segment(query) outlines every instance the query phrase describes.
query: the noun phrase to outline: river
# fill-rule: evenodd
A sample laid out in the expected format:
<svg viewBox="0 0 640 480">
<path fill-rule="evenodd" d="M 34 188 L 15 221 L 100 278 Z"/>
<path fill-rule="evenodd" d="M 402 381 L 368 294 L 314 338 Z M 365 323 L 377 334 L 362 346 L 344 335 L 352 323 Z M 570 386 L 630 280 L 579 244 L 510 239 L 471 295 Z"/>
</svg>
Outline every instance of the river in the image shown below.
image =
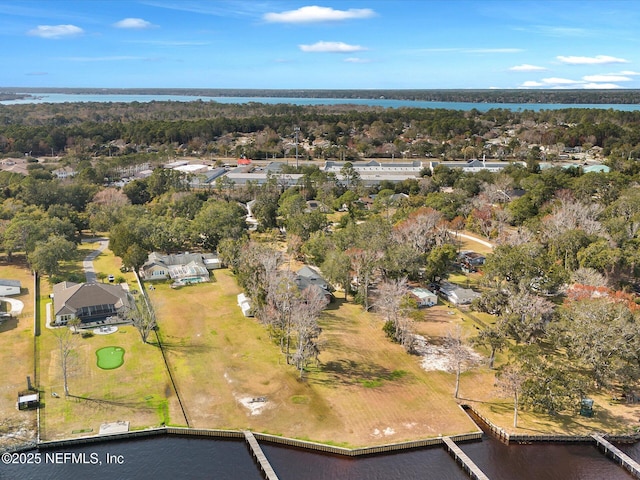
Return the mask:
<svg viewBox="0 0 640 480">
<path fill-rule="evenodd" d="M 261 475 L 243 441 L 173 436 L 148 437 L 148 438 L 80 445 L 63 449 L 34 451 L 17 460 L 16 464 L 0 465 L 0 480 L 68 480 L 72 478 L 99 480 L 130 479 L 143 480 L 205 479 L 222 480 L 261 480 Z M 280 480 L 460 480 L 469 478 L 442 447 L 423 448 L 395 453 L 357 458 L 342 457 L 262 443 L 262 448 Z M 597 450 L 595 446 L 584 444 L 552 444 L 506 445 L 486 434 L 482 441 L 460 444 L 463 450 L 491 480 L 630 480 L 632 476 Z M 640 460 L 640 444 L 620 446 L 632 457 Z M 23 464 L 30 460 L 40 464 Z"/>
<path fill-rule="evenodd" d="M 526 110 L 538 111 L 543 110 L 553 110 L 569 108 L 584 108 L 613 109 L 625 111 L 633 111 L 640 110 L 640 105 L 636 104 L 567 104 L 493 103 L 447 102 L 403 100 L 376 98 L 363 98 L 359 99 L 345 98 L 308 98 L 286 97 L 219 97 L 176 95 L 141 95 L 119 94 L 77 94 L 55 93 L 37 93 L 27 98 L 15 100 L 0 101 L 4 105 L 47 103 L 100 102 L 100 103 L 117 102 L 131 103 L 136 102 L 145 103 L 155 101 L 166 101 L 185 102 L 196 101 L 215 102 L 229 104 L 242 104 L 252 102 L 268 104 L 319 105 L 337 105 L 342 104 L 376 106 L 391 108 L 407 107 L 437 109 L 464 110 L 476 109 L 480 111 L 485 111 L 496 108 L 510 109 L 515 111 Z"/>
</svg>

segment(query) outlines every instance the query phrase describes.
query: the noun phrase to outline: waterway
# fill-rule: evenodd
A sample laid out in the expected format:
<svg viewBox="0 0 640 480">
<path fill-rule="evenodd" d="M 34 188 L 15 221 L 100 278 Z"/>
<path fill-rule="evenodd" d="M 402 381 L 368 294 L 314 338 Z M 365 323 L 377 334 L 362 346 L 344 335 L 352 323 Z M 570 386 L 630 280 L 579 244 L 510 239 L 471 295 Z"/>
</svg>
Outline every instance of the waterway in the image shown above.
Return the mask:
<svg viewBox="0 0 640 480">
<path fill-rule="evenodd" d="M 388 108 L 410 107 L 417 108 L 464 110 L 476 109 L 480 111 L 485 111 L 496 108 L 510 109 L 514 111 L 529 110 L 537 111 L 544 110 L 553 110 L 569 108 L 585 108 L 612 109 L 626 111 L 633 111 L 640 110 L 640 104 L 533 104 L 499 103 L 442 102 L 403 100 L 376 98 L 349 99 L 345 98 L 305 98 L 283 97 L 219 97 L 176 95 L 137 95 L 115 94 L 74 94 L 52 93 L 37 93 L 27 98 L 16 100 L 0 101 L 0 104 L 7 105 L 42 103 L 98 102 L 102 103 L 119 102 L 131 103 L 136 102 L 145 103 L 155 101 L 164 101 L 187 102 L 195 101 L 216 102 L 226 104 L 242 104 L 252 102 L 268 104 L 319 105 L 338 105 L 342 104 L 355 105 L 378 106 Z"/>
<path fill-rule="evenodd" d="M 260 480 L 261 475 L 243 441 L 173 436 L 160 436 L 148 438 L 80 445 L 61 449 L 29 452 L 33 454 L 39 453 L 39 464 L 0 464 L 0 479 L 5 480 L 67 480 L 71 478 L 89 478 L 93 480 L 133 479 L 167 480 L 171 479 Z M 443 448 L 435 447 L 357 458 L 341 457 L 263 443 L 262 449 L 281 480 L 461 480 L 469 478 Z M 463 450 L 491 480 L 628 480 L 633 477 L 590 444 L 550 444 L 506 445 L 492 437 L 487 436 L 481 441 L 460 444 Z M 631 456 L 637 459 L 640 455 L 640 444 L 620 446 Z"/>
</svg>

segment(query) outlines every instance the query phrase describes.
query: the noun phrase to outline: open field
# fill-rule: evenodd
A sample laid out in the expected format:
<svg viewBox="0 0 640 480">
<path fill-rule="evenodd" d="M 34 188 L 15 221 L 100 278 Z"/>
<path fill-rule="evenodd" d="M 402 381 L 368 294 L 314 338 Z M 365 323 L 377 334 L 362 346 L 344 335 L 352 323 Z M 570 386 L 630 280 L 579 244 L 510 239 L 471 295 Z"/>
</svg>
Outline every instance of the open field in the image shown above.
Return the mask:
<svg viewBox="0 0 640 480">
<path fill-rule="evenodd" d="M 0 384 L 0 447 L 35 440 L 35 430 L 36 416 L 35 411 L 18 411 L 16 407 L 18 392 L 27 389 L 27 375 L 35 385 L 34 370 L 34 338 L 33 321 L 34 305 L 33 276 L 25 264 L 23 258 L 14 256 L 12 263 L 7 263 L 3 257 L 0 267 L 0 278 L 5 279 L 20 280 L 22 287 L 21 294 L 11 297 L 24 302 L 24 308 L 21 314 L 15 317 L 4 320 L 0 326 L 0 363 L 2 371 L 2 380 Z M 5 437 L 5 433 L 10 433 L 12 437 Z"/>
<path fill-rule="evenodd" d="M 425 372 L 420 366 L 420 358 L 406 354 L 400 346 L 390 342 L 382 331 L 382 321 L 370 314 L 364 314 L 359 306 L 338 300 L 324 315 L 321 321 L 322 327 L 320 365 L 309 372 L 307 381 L 301 382 L 295 369 L 284 364 L 283 356 L 269 338 L 266 329 L 254 319 L 243 317 L 234 299 L 239 290 L 229 270 L 217 270 L 215 282 L 172 291 L 167 285 L 158 285 L 150 294 L 158 313 L 160 329 L 181 396 L 185 401 L 190 424 L 195 427 L 245 428 L 282 435 L 353 446 L 370 445 L 473 431 L 474 426 L 452 398 L 453 376 L 443 372 Z M 267 402 L 250 402 L 258 397 L 265 397 Z"/>
</svg>

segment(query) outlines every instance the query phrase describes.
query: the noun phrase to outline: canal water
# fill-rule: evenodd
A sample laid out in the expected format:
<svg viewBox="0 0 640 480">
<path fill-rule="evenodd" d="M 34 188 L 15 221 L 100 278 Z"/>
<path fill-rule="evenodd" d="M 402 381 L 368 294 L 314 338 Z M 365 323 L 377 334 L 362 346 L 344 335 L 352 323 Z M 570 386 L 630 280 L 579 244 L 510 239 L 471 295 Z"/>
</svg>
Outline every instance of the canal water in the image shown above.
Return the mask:
<svg viewBox="0 0 640 480">
<path fill-rule="evenodd" d="M 60 449 L 27 452 L 8 464 L 0 463 L 0 480 L 68 480 L 72 478 L 98 480 L 131 479 L 142 480 L 148 479 L 161 480 L 169 479 L 260 480 L 262 476 L 243 441 L 173 436 L 146 437 L 148 438 L 79 445 Z M 262 449 L 281 480 L 432 480 L 461 480 L 469 478 L 442 448 L 433 447 L 359 458 L 348 458 L 262 443 Z M 460 444 L 463 450 L 491 480 L 627 480 L 633 477 L 590 444 L 550 444 L 506 445 L 486 434 L 482 441 Z M 635 459 L 640 459 L 640 445 L 620 445 L 623 450 Z"/>
</svg>

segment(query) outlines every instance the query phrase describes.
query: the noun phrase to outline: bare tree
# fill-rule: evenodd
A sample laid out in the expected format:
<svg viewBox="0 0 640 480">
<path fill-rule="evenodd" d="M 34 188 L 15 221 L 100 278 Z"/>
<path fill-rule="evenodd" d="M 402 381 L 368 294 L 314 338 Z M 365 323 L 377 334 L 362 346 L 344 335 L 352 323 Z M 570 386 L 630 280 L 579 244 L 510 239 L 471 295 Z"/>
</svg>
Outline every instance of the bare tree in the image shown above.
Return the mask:
<svg viewBox="0 0 640 480">
<path fill-rule="evenodd" d="M 65 396 L 69 396 L 69 387 L 68 380 L 72 367 L 75 350 L 74 349 L 77 343 L 78 336 L 76 335 L 77 329 L 81 322 L 78 318 L 72 318 L 67 324 L 67 326 L 63 326 L 52 329 L 52 333 L 56 338 L 59 350 L 59 357 L 61 370 L 63 378 Z"/>
<path fill-rule="evenodd" d="M 288 271 L 274 270 L 269 272 L 266 301 L 261 313 L 261 320 L 270 326 L 272 336 L 279 340 L 281 351 L 285 354 L 288 364 L 290 359 L 292 320 L 294 314 L 294 310 L 299 302 L 300 293 L 292 273 Z"/>
<path fill-rule="evenodd" d="M 458 398 L 459 392 L 461 373 L 474 364 L 474 358 L 470 349 L 466 346 L 464 333 L 460 325 L 456 325 L 453 329 L 448 332 L 445 341 L 450 357 L 450 369 L 454 372 L 456 376 L 454 398 Z"/>
<path fill-rule="evenodd" d="M 382 282 L 378 289 L 378 295 L 374 305 L 377 311 L 384 317 L 386 322 L 384 329 L 386 333 L 405 348 L 409 353 L 413 350 L 415 338 L 412 326 L 412 320 L 408 318 L 406 294 L 408 294 L 407 277 L 399 279 L 389 279 Z"/>
<path fill-rule="evenodd" d="M 412 213 L 409 217 L 394 228 L 393 235 L 395 242 L 403 244 L 408 244 L 420 253 L 426 253 L 436 242 L 435 236 L 436 228 L 442 221 L 442 214 L 439 212 L 430 208 L 421 208 Z"/>
<path fill-rule="evenodd" d="M 294 328 L 296 335 L 296 349 L 292 359 L 298 370 L 302 380 L 304 369 L 310 360 L 315 359 L 316 361 L 319 354 L 319 347 L 317 341 L 322 329 L 318 326 L 318 319 L 328 302 L 328 301 L 318 286 L 312 286 L 305 289 L 298 298 L 299 300 L 294 307 Z"/>
<path fill-rule="evenodd" d="M 496 385 L 502 393 L 513 397 L 514 405 L 513 427 L 517 428 L 519 401 L 519 397 L 522 390 L 523 383 L 525 382 L 526 378 L 525 374 L 519 366 L 512 364 L 507 364 L 496 377 Z"/>
<path fill-rule="evenodd" d="M 140 334 L 143 343 L 148 343 L 148 338 L 152 331 L 156 328 L 157 322 L 154 307 L 150 300 L 143 293 L 135 300 L 135 309 L 131 313 L 133 324 Z"/>
<path fill-rule="evenodd" d="M 358 293 L 366 312 L 370 309 L 369 298 L 369 288 L 374 274 L 379 265 L 379 263 L 383 256 L 382 252 L 367 249 L 353 248 L 346 251 L 351 260 L 351 266 L 357 282 Z"/>
</svg>

